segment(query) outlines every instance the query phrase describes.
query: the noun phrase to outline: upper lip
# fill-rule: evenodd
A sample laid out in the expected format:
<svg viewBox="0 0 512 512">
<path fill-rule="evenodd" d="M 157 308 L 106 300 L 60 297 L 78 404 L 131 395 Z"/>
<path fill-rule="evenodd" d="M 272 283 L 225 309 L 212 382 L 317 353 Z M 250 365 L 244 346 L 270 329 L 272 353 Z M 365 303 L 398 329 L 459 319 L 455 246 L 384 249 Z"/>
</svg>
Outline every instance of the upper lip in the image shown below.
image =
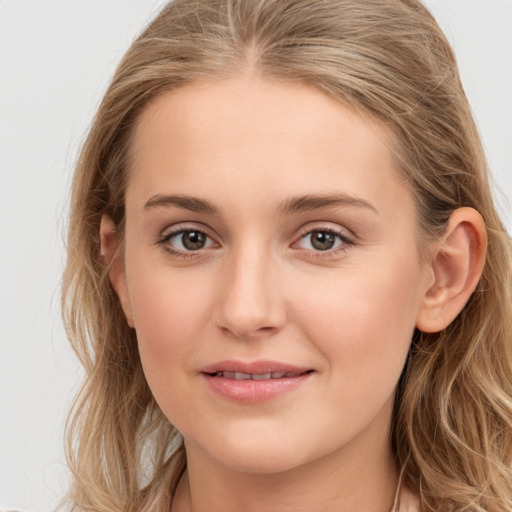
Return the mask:
<svg viewBox="0 0 512 512">
<path fill-rule="evenodd" d="M 258 375 L 275 372 L 286 373 L 304 373 L 312 370 L 312 368 L 295 366 L 291 364 L 274 361 L 261 360 L 261 361 L 246 362 L 233 360 L 226 360 L 208 365 L 201 370 L 201 373 L 212 374 L 225 371 L 228 372 L 236 372 L 248 374 L 254 374 Z"/>
</svg>

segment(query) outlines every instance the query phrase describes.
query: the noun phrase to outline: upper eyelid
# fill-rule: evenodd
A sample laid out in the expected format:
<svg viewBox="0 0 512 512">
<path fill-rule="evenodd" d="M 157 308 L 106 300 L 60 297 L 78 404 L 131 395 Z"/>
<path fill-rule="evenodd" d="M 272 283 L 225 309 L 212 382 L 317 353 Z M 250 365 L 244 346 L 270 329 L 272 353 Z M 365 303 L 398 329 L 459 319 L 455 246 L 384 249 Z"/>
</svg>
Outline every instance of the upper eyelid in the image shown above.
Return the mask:
<svg viewBox="0 0 512 512">
<path fill-rule="evenodd" d="M 190 231 L 198 231 L 203 233 L 213 239 L 214 238 L 211 234 L 211 230 L 203 225 L 201 224 L 197 224 L 193 225 L 187 225 L 176 227 L 176 225 L 168 226 L 160 231 L 160 238 L 166 238 L 170 235 L 176 235 L 183 232 Z"/>
<path fill-rule="evenodd" d="M 348 238 L 352 238 L 355 236 L 353 232 L 347 228 L 340 226 L 336 226 L 336 227 L 324 225 L 318 226 L 306 226 L 299 230 L 299 237 L 309 233 L 316 231 L 326 231 L 333 232 L 339 234 L 346 234 Z"/>
<path fill-rule="evenodd" d="M 169 240 L 186 232 L 193 231 L 199 232 L 205 235 L 205 236 L 216 244 L 218 244 L 214 237 L 211 236 L 206 230 L 188 227 L 180 228 L 175 230 L 171 230 L 167 233 L 165 229 L 157 240 L 157 244 L 164 244 L 169 242 Z M 183 252 L 194 253 L 199 251 L 203 249 L 209 249 L 207 248 L 202 248 L 195 251 L 181 251 Z"/>
<path fill-rule="evenodd" d="M 206 230 L 189 227 L 184 227 L 173 229 L 167 232 L 167 229 L 164 229 L 156 241 L 156 245 L 161 247 L 166 251 L 173 254 L 174 257 L 180 257 L 184 258 L 189 257 L 194 257 L 199 252 L 204 249 L 205 250 L 211 249 L 211 247 L 202 247 L 204 248 L 189 251 L 180 249 L 175 247 L 171 248 L 172 244 L 169 243 L 170 239 L 178 236 L 186 232 L 193 231 L 199 232 L 203 234 L 217 245 L 217 243 L 214 238 L 209 235 Z"/>
<path fill-rule="evenodd" d="M 341 243 L 337 248 L 333 248 L 322 251 L 317 251 L 310 249 L 304 249 L 307 251 L 312 252 L 316 254 L 325 254 L 326 258 L 330 254 L 334 254 L 343 249 L 343 246 L 346 250 L 346 248 L 355 244 L 355 240 L 352 235 L 348 235 L 341 231 L 336 229 L 330 228 L 321 228 L 317 229 L 313 228 L 314 229 L 309 229 L 304 233 L 300 235 L 292 245 L 296 245 L 309 236 L 315 232 L 327 232 L 333 234 L 340 239 Z"/>
</svg>

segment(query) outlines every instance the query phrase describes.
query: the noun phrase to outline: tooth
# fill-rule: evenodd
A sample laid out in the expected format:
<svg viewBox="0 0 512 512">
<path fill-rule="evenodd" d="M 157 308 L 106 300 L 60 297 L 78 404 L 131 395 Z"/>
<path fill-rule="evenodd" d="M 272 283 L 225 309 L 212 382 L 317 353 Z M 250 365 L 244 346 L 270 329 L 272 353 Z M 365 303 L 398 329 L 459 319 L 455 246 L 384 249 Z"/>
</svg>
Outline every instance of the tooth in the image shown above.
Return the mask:
<svg viewBox="0 0 512 512">
<path fill-rule="evenodd" d="M 284 377 L 285 373 L 281 372 L 272 372 L 271 375 L 272 378 L 277 379 L 275 378 L 280 378 Z"/>
<path fill-rule="evenodd" d="M 221 372 L 223 377 L 230 379 L 234 379 L 235 377 L 235 372 L 233 372 L 223 371 L 225 372 Z"/>
<path fill-rule="evenodd" d="M 249 380 L 251 377 L 251 375 L 246 373 L 236 372 L 234 372 L 234 379 L 237 380 Z"/>
<path fill-rule="evenodd" d="M 299 373 L 294 373 L 288 372 L 290 373 L 285 373 L 285 377 L 290 378 L 295 377 L 299 375 Z"/>
<path fill-rule="evenodd" d="M 252 374 L 251 377 L 254 380 L 266 380 L 271 378 L 271 373 L 266 373 L 264 374 Z"/>
</svg>

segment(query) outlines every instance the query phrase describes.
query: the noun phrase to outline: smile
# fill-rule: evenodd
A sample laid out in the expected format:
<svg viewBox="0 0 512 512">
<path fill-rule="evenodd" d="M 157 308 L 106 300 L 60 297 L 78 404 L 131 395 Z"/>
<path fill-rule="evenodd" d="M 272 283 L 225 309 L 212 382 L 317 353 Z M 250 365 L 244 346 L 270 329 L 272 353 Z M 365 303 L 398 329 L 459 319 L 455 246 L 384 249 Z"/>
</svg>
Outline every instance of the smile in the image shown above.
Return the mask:
<svg viewBox="0 0 512 512">
<path fill-rule="evenodd" d="M 253 405 L 272 400 L 282 396 L 300 387 L 316 372 L 312 369 L 283 363 L 268 361 L 259 361 L 248 363 L 237 361 L 223 361 L 204 368 L 200 373 L 207 383 L 210 390 L 223 399 L 241 404 L 248 404 Z"/>
<path fill-rule="evenodd" d="M 259 374 L 253 374 L 238 372 L 224 371 L 220 371 L 213 374 L 209 374 L 213 377 L 223 377 L 229 379 L 240 380 L 266 380 L 271 379 L 292 378 L 297 377 L 302 374 L 299 372 L 271 372 Z"/>
</svg>

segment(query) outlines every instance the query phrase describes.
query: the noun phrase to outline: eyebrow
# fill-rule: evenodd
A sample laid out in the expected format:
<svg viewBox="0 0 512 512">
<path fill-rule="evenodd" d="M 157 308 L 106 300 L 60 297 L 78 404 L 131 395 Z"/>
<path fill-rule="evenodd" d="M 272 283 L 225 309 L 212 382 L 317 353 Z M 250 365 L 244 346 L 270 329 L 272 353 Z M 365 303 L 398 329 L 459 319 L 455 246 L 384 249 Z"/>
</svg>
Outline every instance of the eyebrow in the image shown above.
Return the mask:
<svg viewBox="0 0 512 512">
<path fill-rule="evenodd" d="M 145 210 L 149 210 L 165 206 L 173 206 L 195 212 L 200 213 L 204 213 L 216 215 L 220 215 L 220 209 L 208 201 L 206 200 L 190 196 L 182 195 L 164 195 L 158 194 L 153 196 L 145 203 L 144 208 Z"/>
<path fill-rule="evenodd" d="M 319 194 L 311 194 L 289 198 L 278 205 L 274 213 L 283 216 L 314 210 L 333 205 L 348 206 L 353 206 L 368 209 L 376 213 L 378 213 L 375 207 L 365 200 L 343 193 L 335 192 L 337 193 Z M 151 210 L 160 207 L 171 206 L 199 213 L 205 213 L 220 216 L 221 212 L 217 206 L 206 200 L 191 196 L 183 195 L 165 195 L 157 194 L 149 199 L 144 206 L 144 210 Z"/>
<path fill-rule="evenodd" d="M 290 198 L 281 203 L 276 210 L 277 215 L 286 215 L 309 211 L 333 205 L 348 206 L 352 206 L 366 208 L 376 213 L 378 213 L 375 207 L 368 202 L 360 198 L 355 197 L 345 193 L 340 193 L 319 194 L 312 194 Z"/>
</svg>

